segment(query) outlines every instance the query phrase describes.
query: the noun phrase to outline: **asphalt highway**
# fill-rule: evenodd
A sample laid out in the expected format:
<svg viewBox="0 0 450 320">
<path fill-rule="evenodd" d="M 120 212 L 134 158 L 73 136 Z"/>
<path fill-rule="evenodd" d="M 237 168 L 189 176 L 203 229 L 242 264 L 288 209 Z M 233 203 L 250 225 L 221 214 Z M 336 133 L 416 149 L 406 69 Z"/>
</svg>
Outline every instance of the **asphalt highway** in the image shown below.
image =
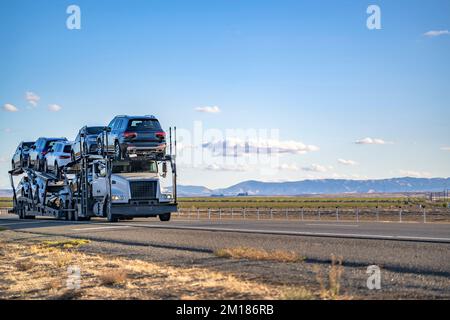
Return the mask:
<svg viewBox="0 0 450 320">
<path fill-rule="evenodd" d="M 94 219 L 88 222 L 73 222 L 39 218 L 35 220 L 19 220 L 15 215 L 1 215 L 0 227 L 17 231 L 17 238 L 46 238 L 68 237 L 90 239 L 91 243 L 82 249 L 92 253 L 109 254 L 146 260 L 178 266 L 199 266 L 233 273 L 249 279 L 288 285 L 317 285 L 314 268 L 318 265 L 326 269 L 330 264 L 332 255 L 342 257 L 345 274 L 342 286 L 349 294 L 371 298 L 450 298 L 450 224 L 399 223 L 308 221 L 283 221 L 227 220 L 217 221 L 175 220 L 161 223 L 158 219 L 138 219 L 111 224 L 102 219 Z M 268 250 L 288 250 L 297 252 L 306 258 L 304 263 L 297 264 L 219 259 L 213 255 L 217 249 L 242 246 L 260 248 Z M 383 270 L 383 293 L 366 290 L 366 267 L 376 264 Z"/>
</svg>

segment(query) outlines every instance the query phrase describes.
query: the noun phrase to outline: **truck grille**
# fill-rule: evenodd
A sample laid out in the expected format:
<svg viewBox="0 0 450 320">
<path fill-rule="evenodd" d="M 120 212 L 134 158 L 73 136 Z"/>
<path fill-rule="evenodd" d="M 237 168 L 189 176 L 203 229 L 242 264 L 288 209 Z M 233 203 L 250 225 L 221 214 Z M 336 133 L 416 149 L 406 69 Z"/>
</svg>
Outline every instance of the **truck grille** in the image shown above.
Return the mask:
<svg viewBox="0 0 450 320">
<path fill-rule="evenodd" d="M 135 182 L 130 182 L 131 196 L 131 200 L 138 200 L 155 199 L 156 197 L 156 190 L 157 182 L 155 181 L 139 181 Z"/>
</svg>

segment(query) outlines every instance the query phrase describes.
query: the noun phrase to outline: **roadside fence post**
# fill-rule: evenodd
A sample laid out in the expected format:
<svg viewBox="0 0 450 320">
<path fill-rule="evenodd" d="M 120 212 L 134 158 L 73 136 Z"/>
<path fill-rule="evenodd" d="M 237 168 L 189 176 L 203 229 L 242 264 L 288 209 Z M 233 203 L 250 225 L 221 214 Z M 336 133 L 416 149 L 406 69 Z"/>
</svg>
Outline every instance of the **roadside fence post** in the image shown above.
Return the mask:
<svg viewBox="0 0 450 320">
<path fill-rule="evenodd" d="M 243 208 L 243 217 L 245 221 L 246 218 L 246 208 Z"/>
<path fill-rule="evenodd" d="M 358 223 L 359 221 L 359 208 L 356 208 L 356 219 Z"/>
<path fill-rule="evenodd" d="M 201 209 L 197 208 L 197 220 L 200 220 L 200 210 Z"/>
<path fill-rule="evenodd" d="M 270 210 L 270 219 L 273 220 L 273 212 L 271 207 Z"/>
<path fill-rule="evenodd" d="M 336 207 L 336 220 L 339 221 L 339 209 L 340 208 Z"/>
<path fill-rule="evenodd" d="M 234 209 L 232 207 L 231 210 L 231 219 L 233 220 Z"/>
<path fill-rule="evenodd" d="M 208 219 L 211 220 L 211 210 L 212 209 L 208 208 Z"/>
<path fill-rule="evenodd" d="M 301 211 L 301 220 L 304 221 L 304 209 L 302 206 Z"/>
<path fill-rule="evenodd" d="M 320 222 L 321 218 L 321 211 L 319 206 L 318 211 L 318 219 Z"/>
<path fill-rule="evenodd" d="M 401 224 L 402 220 L 402 207 L 399 207 L 399 221 Z"/>
<path fill-rule="evenodd" d="M 289 220 L 288 215 L 288 210 L 286 207 L 285 212 L 286 220 Z"/>
<path fill-rule="evenodd" d="M 219 221 L 221 218 L 222 214 L 222 210 L 220 207 L 219 209 Z"/>
<path fill-rule="evenodd" d="M 426 210 L 424 205 L 423 208 L 423 222 L 426 223 L 427 223 L 426 216 Z"/>
<path fill-rule="evenodd" d="M 257 220 L 260 220 L 260 210 L 258 207 L 257 212 Z"/>
<path fill-rule="evenodd" d="M 377 223 L 379 220 L 379 208 L 380 207 L 376 206 L 376 215 Z"/>
</svg>

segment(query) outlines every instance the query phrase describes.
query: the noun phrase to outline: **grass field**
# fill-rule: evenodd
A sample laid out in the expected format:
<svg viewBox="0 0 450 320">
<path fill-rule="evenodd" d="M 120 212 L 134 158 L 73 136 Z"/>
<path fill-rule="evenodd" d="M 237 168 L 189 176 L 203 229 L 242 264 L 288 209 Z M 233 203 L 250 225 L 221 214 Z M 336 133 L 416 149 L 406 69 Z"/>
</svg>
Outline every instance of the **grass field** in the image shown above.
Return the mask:
<svg viewBox="0 0 450 320">
<path fill-rule="evenodd" d="M 204 209 L 209 208 L 213 209 L 224 208 L 272 208 L 276 209 L 285 208 L 344 208 L 375 208 L 377 207 L 386 209 L 393 208 L 418 208 L 420 205 L 429 208 L 444 208 L 447 204 L 443 202 L 429 202 L 426 198 L 416 197 L 351 197 L 347 196 L 345 197 L 220 197 L 178 198 L 179 208 L 184 209 L 195 208 Z M 0 208 L 12 207 L 12 198 L 0 198 Z"/>
<path fill-rule="evenodd" d="M 444 207 L 446 203 L 430 202 L 425 198 L 413 197 L 376 197 L 372 198 L 355 196 L 355 197 L 276 197 L 231 197 L 209 198 L 179 198 L 179 207 L 183 209 L 194 208 L 209 208 L 213 209 L 220 208 L 272 208 L 276 209 L 281 208 L 352 208 L 358 207 L 363 208 L 374 208 L 378 206 L 380 208 L 416 208 L 420 205 L 428 207 Z"/>
</svg>

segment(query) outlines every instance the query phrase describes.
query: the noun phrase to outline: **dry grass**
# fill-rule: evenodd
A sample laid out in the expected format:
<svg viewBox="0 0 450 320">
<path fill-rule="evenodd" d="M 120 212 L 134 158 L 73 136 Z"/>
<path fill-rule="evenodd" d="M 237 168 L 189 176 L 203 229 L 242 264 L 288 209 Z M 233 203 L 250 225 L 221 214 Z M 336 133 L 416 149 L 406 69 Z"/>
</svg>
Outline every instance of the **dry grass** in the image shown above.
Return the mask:
<svg viewBox="0 0 450 320">
<path fill-rule="evenodd" d="M 0 232 L 3 231 L 9 230 L 5 227 L 0 227 Z"/>
<path fill-rule="evenodd" d="M 17 269 L 17 270 L 22 271 L 28 271 L 32 269 L 34 265 L 33 261 L 30 259 L 24 259 L 16 262 L 15 265 Z"/>
<path fill-rule="evenodd" d="M 89 244 L 91 240 L 81 239 L 71 239 L 69 240 L 62 240 L 44 241 L 42 244 L 43 247 L 49 248 L 68 249 L 72 249 L 77 248 L 83 245 Z"/>
<path fill-rule="evenodd" d="M 304 260 L 305 258 L 301 256 L 297 253 L 292 251 L 278 250 L 272 250 L 270 251 L 262 249 L 246 247 L 237 247 L 233 248 L 228 248 L 220 249 L 215 251 L 215 255 L 222 258 L 241 259 L 269 261 L 282 262 L 299 262 Z"/>
<path fill-rule="evenodd" d="M 314 293 L 307 289 L 303 287 L 298 287 L 296 288 L 289 288 L 285 289 L 281 297 L 282 300 L 311 300 L 315 299 L 315 297 Z"/>
<path fill-rule="evenodd" d="M 140 260 L 88 254 L 80 252 L 73 247 L 65 245 L 61 241 L 57 244 L 53 242 L 31 242 L 32 240 L 22 240 L 30 242 L 2 242 L 0 246 L 4 255 L 0 257 L 0 299 L 191 299 L 276 299 L 282 297 L 284 288 L 277 286 L 264 284 L 252 281 L 247 281 L 230 274 L 194 267 L 175 267 L 147 262 Z M 78 268 L 80 272 L 79 288 L 74 289 L 67 286 L 67 280 L 69 276 L 68 266 Z"/>
<path fill-rule="evenodd" d="M 340 291 L 341 287 L 341 280 L 343 272 L 342 262 L 344 258 L 333 255 L 331 257 L 331 264 L 328 270 L 328 284 L 326 284 L 322 271 L 318 268 L 316 268 L 316 278 L 320 286 L 320 290 L 319 294 L 320 298 L 329 300 L 344 299 L 348 299 L 349 297 L 341 295 Z"/>
<path fill-rule="evenodd" d="M 120 269 L 114 269 L 110 270 L 106 270 L 102 273 L 101 273 L 99 277 L 102 284 L 108 286 L 124 284 L 127 282 L 128 274 L 126 270 Z"/>
</svg>

